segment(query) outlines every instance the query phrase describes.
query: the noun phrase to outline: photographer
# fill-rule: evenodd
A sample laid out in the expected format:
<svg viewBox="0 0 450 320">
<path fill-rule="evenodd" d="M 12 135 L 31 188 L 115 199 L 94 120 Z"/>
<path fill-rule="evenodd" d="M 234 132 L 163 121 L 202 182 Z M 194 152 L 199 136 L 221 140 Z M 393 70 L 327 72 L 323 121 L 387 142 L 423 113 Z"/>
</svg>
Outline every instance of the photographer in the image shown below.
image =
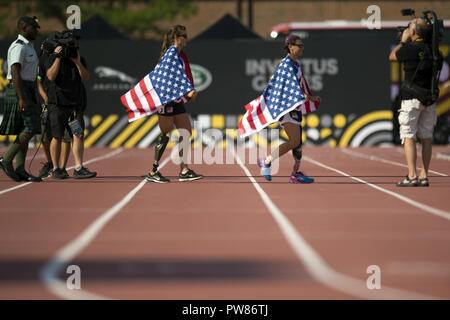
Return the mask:
<svg viewBox="0 0 450 320">
<path fill-rule="evenodd" d="M 399 111 L 400 137 L 404 146 L 405 156 L 408 168 L 408 175 L 396 185 L 400 187 L 412 187 L 421 186 L 425 187 L 429 186 L 428 175 L 428 171 L 432 153 L 432 144 L 433 132 L 436 122 L 435 99 L 429 98 L 432 96 L 431 91 L 432 79 L 435 75 L 433 73 L 433 64 L 430 41 L 432 34 L 432 26 L 430 22 L 423 18 L 416 18 L 411 21 L 408 27 L 403 31 L 400 42 L 391 52 L 389 58 L 392 61 L 397 61 L 404 64 L 405 79 L 400 91 L 401 99 L 401 107 Z M 422 145 L 422 168 L 418 176 L 416 169 L 416 138 L 420 138 Z"/>
<path fill-rule="evenodd" d="M 50 146 L 50 152 L 53 164 L 53 168 L 52 177 L 56 179 L 64 179 L 68 177 L 60 162 L 61 146 L 66 128 L 73 136 L 73 144 L 72 149 L 74 156 L 75 163 L 74 178 L 79 179 L 92 178 L 96 176 L 96 172 L 92 172 L 83 166 L 84 140 L 84 125 L 83 112 L 85 100 L 82 80 L 89 80 L 90 74 L 86 67 L 85 59 L 80 57 L 78 44 L 75 38 L 73 38 L 69 32 L 65 32 L 60 38 L 55 40 L 58 44 L 52 53 L 44 63 L 48 85 L 47 89 L 49 117 L 52 139 Z M 61 39 L 69 40 L 63 42 Z"/>
</svg>

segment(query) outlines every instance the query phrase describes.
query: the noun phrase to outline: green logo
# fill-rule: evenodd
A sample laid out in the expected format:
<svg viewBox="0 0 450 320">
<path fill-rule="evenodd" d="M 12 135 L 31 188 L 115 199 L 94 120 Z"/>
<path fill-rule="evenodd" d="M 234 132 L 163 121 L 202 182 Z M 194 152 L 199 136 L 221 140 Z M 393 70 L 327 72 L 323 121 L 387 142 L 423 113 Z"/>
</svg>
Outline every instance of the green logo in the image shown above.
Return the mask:
<svg viewBox="0 0 450 320">
<path fill-rule="evenodd" d="M 208 87 L 209 87 L 212 82 L 212 76 L 210 72 L 205 68 L 199 65 L 194 64 L 190 64 L 195 86 L 195 89 L 199 92 L 204 90 Z"/>
</svg>

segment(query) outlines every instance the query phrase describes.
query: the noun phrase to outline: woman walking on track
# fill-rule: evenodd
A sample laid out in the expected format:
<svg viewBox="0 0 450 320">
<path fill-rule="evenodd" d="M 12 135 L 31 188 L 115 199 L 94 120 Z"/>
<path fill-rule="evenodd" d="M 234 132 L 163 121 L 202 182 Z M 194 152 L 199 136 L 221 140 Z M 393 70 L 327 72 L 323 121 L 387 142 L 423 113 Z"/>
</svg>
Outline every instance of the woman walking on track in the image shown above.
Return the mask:
<svg viewBox="0 0 450 320">
<path fill-rule="evenodd" d="M 145 116 L 158 113 L 159 127 L 161 131 L 155 147 L 155 156 L 152 168 L 146 177 L 147 181 L 159 183 L 171 182 L 158 171 L 159 163 L 169 141 L 169 134 L 175 127 L 180 133 L 180 148 L 183 138 L 190 139 L 192 129 L 190 120 L 183 103 L 196 98 L 197 93 L 194 87 L 194 83 L 188 59 L 183 50 L 187 44 L 187 32 L 184 26 L 176 25 L 167 32 L 164 38 L 159 62 L 155 68 L 131 90 L 121 97 L 122 103 L 127 109 L 129 121 L 133 121 Z M 180 166 L 179 181 L 191 181 L 203 178 L 204 177 L 191 170 L 183 159 L 183 148 L 181 148 L 179 154 L 181 162 Z"/>
<path fill-rule="evenodd" d="M 171 181 L 162 175 L 158 170 L 159 162 L 169 140 L 169 134 L 174 128 L 182 129 L 191 134 L 192 129 L 189 117 L 183 103 L 190 99 L 194 99 L 198 93 L 194 89 L 184 97 L 163 106 L 158 110 L 158 119 L 161 132 L 158 142 L 155 147 L 155 157 L 152 169 L 146 177 L 147 181 L 162 183 Z M 188 37 L 184 26 L 176 25 L 168 31 L 164 38 L 161 54 L 161 59 L 170 47 L 174 46 L 179 53 L 181 59 L 187 76 L 193 87 L 194 85 L 192 74 L 187 56 L 183 50 L 186 46 Z M 203 176 L 195 173 L 193 170 L 188 168 L 187 164 L 182 161 L 180 165 L 179 181 L 191 181 L 203 178 Z M 181 148 L 180 157 L 182 157 L 183 150 Z M 182 137 L 180 137 L 180 144 Z"/>
<path fill-rule="evenodd" d="M 310 183 L 315 182 L 313 178 L 306 175 L 299 171 L 302 154 L 302 115 L 317 110 L 321 99 L 317 96 L 312 96 L 305 78 L 302 72 L 299 59 L 302 55 L 304 48 L 303 42 L 300 37 L 293 35 L 289 35 L 285 41 L 285 48 L 287 55 L 280 63 L 262 95 L 247 105 L 246 106 L 247 111 L 239 125 L 240 134 L 244 137 L 252 134 L 277 121 L 282 125 L 288 137 L 288 141 L 281 144 L 276 152 L 258 160 L 258 165 L 261 169 L 261 175 L 268 181 L 272 181 L 271 170 L 271 163 L 278 157 L 280 157 L 291 150 L 294 158 L 293 170 L 289 178 L 289 183 Z"/>
</svg>

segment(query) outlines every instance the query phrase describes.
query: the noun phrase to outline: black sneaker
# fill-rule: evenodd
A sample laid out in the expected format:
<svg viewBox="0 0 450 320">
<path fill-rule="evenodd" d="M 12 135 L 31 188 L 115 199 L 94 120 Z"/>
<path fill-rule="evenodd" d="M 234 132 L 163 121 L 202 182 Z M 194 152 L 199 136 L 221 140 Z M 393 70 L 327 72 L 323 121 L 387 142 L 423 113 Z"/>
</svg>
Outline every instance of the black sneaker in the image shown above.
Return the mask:
<svg viewBox="0 0 450 320">
<path fill-rule="evenodd" d="M 416 187 L 420 184 L 418 184 L 418 180 L 417 178 L 411 179 L 407 176 L 395 185 L 399 186 L 397 187 Z"/>
<path fill-rule="evenodd" d="M 66 179 L 67 179 L 67 177 L 64 173 L 63 169 L 59 168 L 52 170 L 52 178 L 55 179 L 61 180 Z"/>
<path fill-rule="evenodd" d="M 76 179 L 86 179 L 93 178 L 97 176 L 97 172 L 93 172 L 89 171 L 86 167 L 83 167 L 79 170 L 74 170 L 74 172 L 73 177 Z"/>
<path fill-rule="evenodd" d="M 179 181 L 192 181 L 202 179 L 203 177 L 202 175 L 196 174 L 193 170 L 189 169 L 183 174 L 184 173 L 180 173 L 179 177 Z"/>
<path fill-rule="evenodd" d="M 62 172 L 66 179 L 70 177 L 70 176 L 66 169 L 65 168 L 61 168 Z"/>
<path fill-rule="evenodd" d="M 32 175 L 25 171 L 25 169 L 17 169 L 15 172 L 18 177 L 23 181 L 32 182 L 40 182 L 43 180 L 39 177 L 37 177 Z"/>
<path fill-rule="evenodd" d="M 429 182 L 428 178 L 419 178 L 418 181 L 418 186 L 423 187 L 429 187 Z"/>
<path fill-rule="evenodd" d="M 15 172 L 12 163 L 7 161 L 2 157 L 0 159 L 0 167 L 5 173 L 9 178 L 17 182 L 19 182 L 22 180 Z"/>
<path fill-rule="evenodd" d="M 166 183 L 170 182 L 170 180 L 162 175 L 158 170 L 156 173 L 149 173 L 149 174 L 145 176 L 146 180 L 150 182 L 162 183 Z"/>
<path fill-rule="evenodd" d="M 46 177 L 50 175 L 53 169 L 53 164 L 50 160 L 49 162 L 43 163 L 43 167 L 40 170 L 38 175 L 41 179 L 42 178 Z"/>
</svg>

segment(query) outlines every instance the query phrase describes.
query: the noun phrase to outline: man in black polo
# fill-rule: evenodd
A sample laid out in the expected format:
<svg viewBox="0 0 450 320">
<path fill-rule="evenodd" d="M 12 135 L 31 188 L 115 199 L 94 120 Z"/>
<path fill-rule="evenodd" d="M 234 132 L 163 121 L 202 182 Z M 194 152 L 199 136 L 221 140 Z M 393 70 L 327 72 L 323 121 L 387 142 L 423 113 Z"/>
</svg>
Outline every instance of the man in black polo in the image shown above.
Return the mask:
<svg viewBox="0 0 450 320">
<path fill-rule="evenodd" d="M 80 57 L 78 44 L 69 50 L 61 46 L 57 46 L 54 51 L 44 63 L 48 82 L 48 105 L 52 139 L 50 147 L 50 151 L 53 164 L 53 168 L 52 177 L 56 179 L 64 179 L 68 177 L 60 162 L 61 144 L 66 129 L 73 134 L 73 147 L 72 147 L 75 163 L 74 178 L 79 179 L 92 178 L 96 176 L 96 172 L 92 172 L 83 166 L 84 142 L 84 121 L 82 112 L 84 101 L 82 80 L 89 80 L 90 74 L 86 67 L 85 59 Z M 73 125 L 69 126 L 70 121 Z"/>
<path fill-rule="evenodd" d="M 416 18 L 410 22 L 409 27 L 403 31 L 400 43 L 392 50 L 389 57 L 391 61 L 396 61 L 404 63 L 405 79 L 400 92 L 401 98 L 401 108 L 398 116 L 400 127 L 400 137 L 404 146 L 405 156 L 408 169 L 408 173 L 406 177 L 396 184 L 400 187 L 429 187 L 428 172 L 432 154 L 432 146 L 433 132 L 436 122 L 436 101 L 431 100 L 428 93 L 431 93 L 431 85 L 433 74 L 433 64 L 430 43 L 432 28 L 431 23 L 423 18 Z M 416 139 L 420 139 L 422 146 L 422 168 L 418 174 L 416 167 L 417 154 L 416 147 Z M 438 64 L 440 68 L 442 67 L 441 60 Z"/>
<path fill-rule="evenodd" d="M 15 141 L 9 148 L 5 154 L 0 159 L 0 167 L 13 181 L 27 181 L 38 182 L 42 179 L 33 176 L 25 171 L 25 161 L 30 139 L 36 134 L 40 133 L 40 109 L 37 102 L 37 94 L 36 81 L 38 65 L 38 57 L 33 45 L 33 42 L 37 37 L 39 25 L 37 21 L 36 17 L 23 16 L 18 20 L 17 27 L 19 34 L 18 38 L 9 47 L 7 56 L 8 70 L 7 78 L 10 82 L 6 89 L 4 115 L 0 128 L 0 135 L 18 135 Z M 14 171 L 13 162 L 14 158 L 16 161 L 16 168 Z"/>
</svg>

